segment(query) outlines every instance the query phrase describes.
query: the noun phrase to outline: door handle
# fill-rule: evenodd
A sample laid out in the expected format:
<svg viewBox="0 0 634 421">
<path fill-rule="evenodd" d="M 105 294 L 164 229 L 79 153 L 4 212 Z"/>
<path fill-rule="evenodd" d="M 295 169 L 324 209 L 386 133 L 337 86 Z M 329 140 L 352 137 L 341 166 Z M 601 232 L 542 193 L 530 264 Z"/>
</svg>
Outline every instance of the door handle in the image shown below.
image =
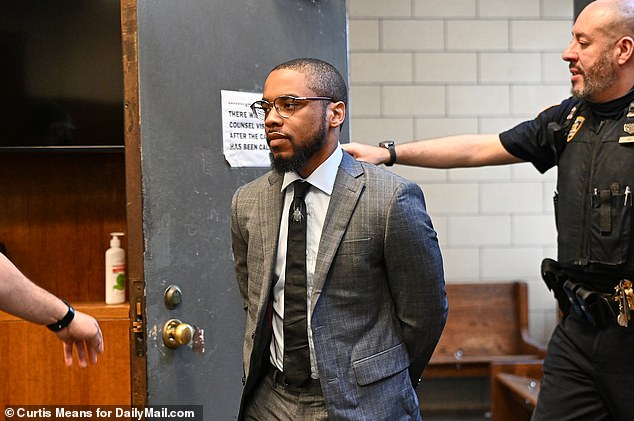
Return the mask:
<svg viewBox="0 0 634 421">
<path fill-rule="evenodd" d="M 172 349 L 175 349 L 183 345 L 188 345 L 191 341 L 194 333 L 194 329 L 192 325 L 184 323 L 177 319 L 170 319 L 164 324 L 162 336 L 165 346 Z"/>
</svg>

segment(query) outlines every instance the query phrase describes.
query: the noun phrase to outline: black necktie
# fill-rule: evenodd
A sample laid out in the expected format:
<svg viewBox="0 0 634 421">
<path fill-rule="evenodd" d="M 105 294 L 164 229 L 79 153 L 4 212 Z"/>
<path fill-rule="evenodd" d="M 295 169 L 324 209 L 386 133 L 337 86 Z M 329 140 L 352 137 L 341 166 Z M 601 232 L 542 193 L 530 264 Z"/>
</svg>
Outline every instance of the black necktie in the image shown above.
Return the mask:
<svg viewBox="0 0 634 421">
<path fill-rule="evenodd" d="M 306 206 L 304 198 L 311 184 L 297 180 L 294 184 L 294 197 L 289 212 L 289 218 L 284 295 L 284 317 L 283 321 L 284 343 L 283 371 L 287 382 L 296 386 L 301 385 L 311 377 L 310 356 L 307 333 L 307 300 L 306 277 Z"/>
</svg>

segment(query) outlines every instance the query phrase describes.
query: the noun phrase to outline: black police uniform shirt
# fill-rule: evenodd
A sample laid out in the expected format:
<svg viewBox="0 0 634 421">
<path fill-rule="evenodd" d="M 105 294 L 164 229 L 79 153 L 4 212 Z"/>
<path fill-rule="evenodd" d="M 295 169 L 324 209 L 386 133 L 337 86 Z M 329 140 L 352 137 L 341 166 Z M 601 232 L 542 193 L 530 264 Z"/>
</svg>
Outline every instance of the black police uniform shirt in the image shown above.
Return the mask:
<svg viewBox="0 0 634 421">
<path fill-rule="evenodd" d="M 524 122 L 500 134 L 501 143 L 509 153 L 523 160 L 530 162 L 542 173 L 554 166 L 558 166 L 557 190 L 554 197 L 556 222 L 558 231 L 558 260 L 573 277 L 595 288 L 609 292 L 620 278 L 634 276 L 634 248 L 631 244 L 634 236 L 632 225 L 632 190 L 634 186 L 634 89 L 621 98 L 602 104 L 571 98 L 543 111 L 533 120 Z"/>
</svg>

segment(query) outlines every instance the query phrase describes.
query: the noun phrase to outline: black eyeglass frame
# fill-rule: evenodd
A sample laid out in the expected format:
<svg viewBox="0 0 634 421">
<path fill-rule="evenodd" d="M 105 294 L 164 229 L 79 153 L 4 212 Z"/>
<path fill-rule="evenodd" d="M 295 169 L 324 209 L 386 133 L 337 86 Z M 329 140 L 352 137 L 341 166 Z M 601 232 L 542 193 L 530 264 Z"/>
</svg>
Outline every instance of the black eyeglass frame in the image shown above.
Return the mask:
<svg viewBox="0 0 634 421">
<path fill-rule="evenodd" d="M 297 102 L 302 101 L 311 101 L 324 100 L 333 102 L 337 102 L 333 98 L 322 96 L 298 97 L 290 95 L 282 95 L 274 99 L 273 103 L 263 99 L 253 102 L 250 107 L 253 113 L 258 119 L 264 120 L 273 107 L 281 118 L 289 118 L 295 113 L 295 106 L 290 113 L 291 114 L 286 115 L 281 112 L 278 104 L 278 100 L 282 99 L 294 101 L 289 105 L 296 105 Z M 268 109 L 262 106 L 262 105 L 267 103 Z"/>
</svg>

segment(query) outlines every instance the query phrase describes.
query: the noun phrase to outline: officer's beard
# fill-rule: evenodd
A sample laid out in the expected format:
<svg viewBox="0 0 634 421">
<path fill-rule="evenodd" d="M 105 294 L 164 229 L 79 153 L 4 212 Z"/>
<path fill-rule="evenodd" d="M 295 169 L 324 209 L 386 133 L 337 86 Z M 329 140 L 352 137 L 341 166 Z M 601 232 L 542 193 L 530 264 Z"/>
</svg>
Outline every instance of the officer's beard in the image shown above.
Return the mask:
<svg viewBox="0 0 634 421">
<path fill-rule="evenodd" d="M 606 50 L 591 67 L 586 70 L 580 69 L 584 83 L 583 88 L 577 89 L 573 86 L 571 92 L 574 97 L 581 99 L 591 100 L 597 95 L 610 88 L 617 78 L 617 67 L 610 55 Z"/>
</svg>

